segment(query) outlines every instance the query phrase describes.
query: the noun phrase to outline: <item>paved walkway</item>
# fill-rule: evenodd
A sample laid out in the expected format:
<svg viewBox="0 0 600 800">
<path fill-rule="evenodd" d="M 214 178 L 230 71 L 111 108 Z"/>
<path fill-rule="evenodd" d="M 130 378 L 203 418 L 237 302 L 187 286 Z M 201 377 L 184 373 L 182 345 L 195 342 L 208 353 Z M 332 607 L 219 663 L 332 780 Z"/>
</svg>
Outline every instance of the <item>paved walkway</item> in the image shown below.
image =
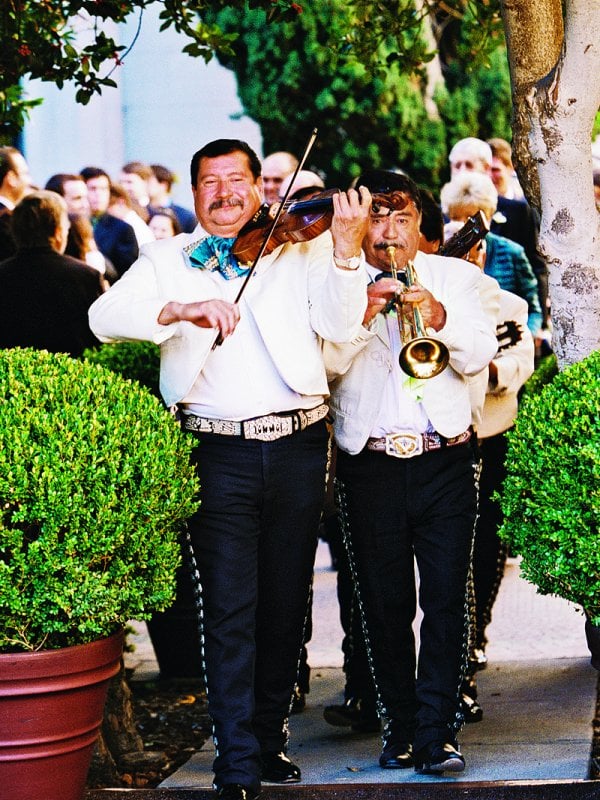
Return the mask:
<svg viewBox="0 0 600 800">
<path fill-rule="evenodd" d="M 378 768 L 379 737 L 354 734 L 327 725 L 322 717 L 323 705 L 341 701 L 343 686 L 341 632 L 335 588 L 336 574 L 330 570 L 327 547 L 321 545 L 317 553 L 312 641 L 308 645 L 312 676 L 307 709 L 290 719 L 291 739 L 289 754 L 303 769 L 303 785 L 411 784 L 451 782 L 455 784 L 492 781 L 579 781 L 587 779 L 598 674 L 591 666 L 585 638 L 583 617 L 576 607 L 560 599 L 538 595 L 534 587 L 522 580 L 517 560 L 509 559 L 489 631 L 488 668 L 479 673 L 480 701 L 485 713 L 482 722 L 465 726 L 459 738 L 468 768 L 458 777 L 417 776 L 412 770 L 391 771 Z M 213 746 L 210 742 L 161 785 L 166 789 L 211 787 Z M 148 679 L 157 675 L 157 668 L 144 625 L 137 625 L 136 652 L 127 656 L 128 666 L 135 666 L 134 679 Z"/>
</svg>

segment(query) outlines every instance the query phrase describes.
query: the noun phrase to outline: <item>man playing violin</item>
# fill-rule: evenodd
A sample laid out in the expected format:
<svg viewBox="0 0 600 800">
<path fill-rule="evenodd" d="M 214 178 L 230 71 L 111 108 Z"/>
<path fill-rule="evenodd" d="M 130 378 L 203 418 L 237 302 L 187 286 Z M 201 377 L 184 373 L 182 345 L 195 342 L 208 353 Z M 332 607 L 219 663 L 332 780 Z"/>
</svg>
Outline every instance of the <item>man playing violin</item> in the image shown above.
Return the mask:
<svg viewBox="0 0 600 800">
<path fill-rule="evenodd" d="M 233 256 L 238 233 L 263 205 L 260 160 L 244 141 L 219 139 L 198 150 L 191 162 L 192 190 L 199 224 L 194 232 L 142 246 L 139 259 L 90 311 L 91 327 L 101 340 L 138 339 L 155 341 L 161 348 L 161 391 L 166 405 L 179 410 L 183 427 L 198 439 L 193 453 L 201 485 L 201 506 L 189 525 L 191 545 L 201 584 L 205 675 L 216 748 L 214 787 L 223 800 L 246 800 L 257 796 L 262 782 L 291 783 L 300 781 L 300 770 L 287 756 L 287 723 L 302 642 L 321 509 L 324 499 L 328 438 L 326 422 L 328 391 L 321 341 L 347 342 L 359 333 L 366 305 L 366 273 L 360 245 L 367 228 L 371 198 L 367 188 L 335 194 L 330 229 L 313 239 L 296 244 L 284 243 L 257 261 L 241 297 L 249 266 Z"/>
<path fill-rule="evenodd" d="M 497 350 L 496 334 L 479 301 L 479 269 L 461 260 L 418 252 L 422 208 L 418 187 L 405 175 L 374 169 L 359 179 L 375 195 L 392 197 L 392 209 L 373 203 L 368 232 L 363 242 L 371 282 L 363 330 L 350 345 L 325 343 L 337 453 L 336 482 L 344 537 L 356 584 L 380 715 L 385 719 L 380 767 L 391 769 L 414 767 L 420 773 L 461 772 L 466 764 L 455 739 L 462 722 L 458 689 L 466 651 L 466 584 L 477 506 L 468 376 L 483 371 Z M 419 572 L 419 601 L 423 613 L 418 664 L 412 625 L 416 614 L 415 557 Z M 414 332 L 406 337 L 404 314 L 414 321 Z"/>
</svg>

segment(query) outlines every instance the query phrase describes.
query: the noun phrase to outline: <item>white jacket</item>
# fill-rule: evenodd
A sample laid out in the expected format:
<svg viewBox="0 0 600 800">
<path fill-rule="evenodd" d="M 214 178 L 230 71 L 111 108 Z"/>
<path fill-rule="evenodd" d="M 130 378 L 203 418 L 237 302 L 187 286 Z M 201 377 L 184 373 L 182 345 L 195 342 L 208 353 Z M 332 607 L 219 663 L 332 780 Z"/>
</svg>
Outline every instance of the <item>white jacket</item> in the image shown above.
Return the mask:
<svg viewBox="0 0 600 800">
<path fill-rule="evenodd" d="M 339 342 L 347 341 L 358 334 L 366 306 L 367 275 L 363 264 L 357 271 L 343 271 L 334 266 L 332 240 L 328 231 L 309 242 L 283 245 L 261 260 L 247 286 L 243 299 L 254 319 L 270 355 L 283 380 L 295 392 L 308 395 L 329 395 L 321 350 L 321 338 Z M 218 287 L 206 271 L 188 266 L 181 252 L 185 246 L 201 239 L 205 234 L 199 225 L 194 232 L 150 243 L 142 247 L 139 258 L 116 283 L 93 304 L 89 311 L 90 327 L 101 341 L 138 340 L 152 341 L 161 346 L 160 389 L 167 406 L 174 405 L 186 396 L 201 371 L 216 338 L 216 330 L 200 328 L 186 321 L 164 326 L 156 322 L 161 310 L 170 301 L 185 303 L 218 298 Z"/>
<path fill-rule="evenodd" d="M 450 360 L 448 367 L 436 376 L 425 381 L 423 387 L 423 406 L 434 428 L 445 437 L 457 436 L 471 425 L 471 408 L 467 376 L 475 375 L 485 368 L 497 350 L 494 322 L 483 312 L 478 289 L 481 270 L 463 260 L 423 254 L 418 252 L 413 263 L 420 282 L 445 306 L 447 319 L 444 328 L 434 334 L 449 348 Z M 338 445 L 346 452 L 354 455 L 363 449 L 376 421 L 384 385 L 392 368 L 392 357 L 385 319 L 378 313 L 368 330 L 364 328 L 350 345 L 335 345 L 327 342 L 323 344 L 331 392 L 330 404 L 334 419 L 334 432 Z"/>
<path fill-rule="evenodd" d="M 483 438 L 498 434 L 507 430 L 514 424 L 518 409 L 518 393 L 523 384 L 532 375 L 534 368 L 535 346 L 533 337 L 527 325 L 528 315 L 527 302 L 513 293 L 501 289 L 500 296 L 500 312 L 498 318 L 498 324 L 502 330 L 508 324 L 508 334 L 503 338 L 500 332 L 500 348 L 493 361 L 497 369 L 497 384 L 488 384 L 486 393 L 481 422 L 478 427 L 478 437 Z M 516 335 L 510 337 L 511 332 L 515 332 L 515 324 L 517 328 Z"/>
</svg>

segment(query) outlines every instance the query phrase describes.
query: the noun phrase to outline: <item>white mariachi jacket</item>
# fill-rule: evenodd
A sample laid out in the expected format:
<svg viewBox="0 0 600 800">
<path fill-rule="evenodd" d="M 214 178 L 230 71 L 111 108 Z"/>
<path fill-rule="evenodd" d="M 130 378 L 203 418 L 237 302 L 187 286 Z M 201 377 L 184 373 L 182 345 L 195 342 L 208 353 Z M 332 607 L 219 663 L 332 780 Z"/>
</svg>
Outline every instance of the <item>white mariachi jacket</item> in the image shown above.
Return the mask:
<svg viewBox="0 0 600 800">
<path fill-rule="evenodd" d="M 337 342 L 348 341 L 359 332 L 366 305 L 367 278 L 364 263 L 355 271 L 342 270 L 334 266 L 331 234 L 327 231 L 309 242 L 282 246 L 261 259 L 244 293 L 244 308 L 252 314 L 267 349 L 283 380 L 293 391 L 307 395 L 329 394 L 320 345 L 322 338 Z M 184 398 L 200 373 L 216 338 L 216 330 L 200 328 L 186 321 L 161 326 L 157 321 L 161 309 L 170 301 L 185 303 L 219 298 L 219 287 L 206 271 L 189 266 L 183 255 L 183 248 L 201 240 L 206 235 L 199 225 L 194 232 L 150 243 L 141 248 L 139 258 L 114 285 L 91 306 L 89 316 L 91 329 L 101 341 L 143 340 L 156 342 L 161 348 L 160 390 L 167 406 L 172 406 Z"/>
<path fill-rule="evenodd" d="M 487 384 L 481 422 L 478 427 L 478 434 L 481 439 L 504 432 L 514 424 L 518 409 L 518 392 L 534 371 L 535 343 L 527 324 L 528 318 L 528 306 L 525 300 L 511 292 L 500 290 L 500 307 L 497 325 L 498 352 L 493 360 L 497 370 L 497 382 Z"/>
<path fill-rule="evenodd" d="M 450 356 L 449 366 L 436 376 L 422 382 L 423 406 L 435 430 L 446 437 L 454 437 L 465 431 L 471 423 L 471 405 L 469 394 L 468 378 L 486 368 L 497 349 L 494 323 L 483 311 L 479 295 L 480 269 L 463 260 L 423 254 L 419 251 L 413 261 L 419 281 L 445 306 L 447 319 L 444 327 L 434 335 L 448 347 Z M 360 333 L 350 344 L 338 345 L 325 342 L 323 346 L 331 393 L 330 403 L 334 421 L 334 434 L 339 447 L 352 455 L 362 451 L 375 424 L 385 383 L 392 369 L 392 355 L 384 316 L 378 313 L 368 329 L 362 328 Z"/>
</svg>

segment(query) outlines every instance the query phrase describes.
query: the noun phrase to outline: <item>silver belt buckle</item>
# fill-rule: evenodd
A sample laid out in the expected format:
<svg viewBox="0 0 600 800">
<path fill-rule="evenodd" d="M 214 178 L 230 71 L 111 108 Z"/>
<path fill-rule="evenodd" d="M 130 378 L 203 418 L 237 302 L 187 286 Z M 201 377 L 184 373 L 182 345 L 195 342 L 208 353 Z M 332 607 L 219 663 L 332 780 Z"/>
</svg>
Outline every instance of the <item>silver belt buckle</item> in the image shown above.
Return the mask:
<svg viewBox="0 0 600 800">
<path fill-rule="evenodd" d="M 385 435 L 385 454 L 398 458 L 411 458 L 423 453 L 423 437 L 419 434 L 408 432 L 400 432 L 392 434 Z"/>
<path fill-rule="evenodd" d="M 248 420 L 243 423 L 243 430 L 245 439 L 254 439 L 262 441 L 274 441 L 284 436 L 287 436 L 293 433 L 293 423 L 291 417 L 278 417 L 274 415 L 270 415 L 254 420 Z"/>
</svg>

